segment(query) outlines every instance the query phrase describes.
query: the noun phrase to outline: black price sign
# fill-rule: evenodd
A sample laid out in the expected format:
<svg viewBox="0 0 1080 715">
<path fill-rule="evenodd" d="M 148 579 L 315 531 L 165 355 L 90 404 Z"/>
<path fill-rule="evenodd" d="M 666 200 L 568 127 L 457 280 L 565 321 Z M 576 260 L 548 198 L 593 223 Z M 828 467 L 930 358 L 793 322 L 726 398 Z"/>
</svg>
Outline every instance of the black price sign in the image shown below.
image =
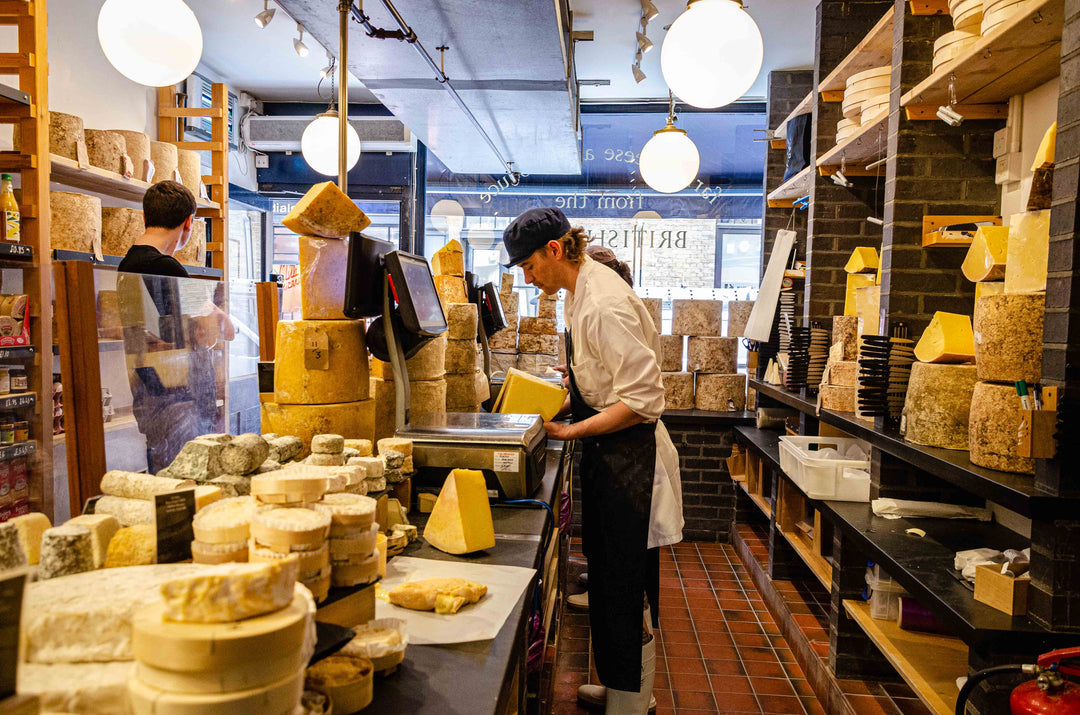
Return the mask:
<svg viewBox="0 0 1080 715">
<path fill-rule="evenodd" d="M 174 563 L 192 559 L 191 542 L 194 538 L 192 522 L 195 511 L 195 493 L 193 488 L 181 490 L 154 496 L 157 540 L 157 563 Z"/>
</svg>

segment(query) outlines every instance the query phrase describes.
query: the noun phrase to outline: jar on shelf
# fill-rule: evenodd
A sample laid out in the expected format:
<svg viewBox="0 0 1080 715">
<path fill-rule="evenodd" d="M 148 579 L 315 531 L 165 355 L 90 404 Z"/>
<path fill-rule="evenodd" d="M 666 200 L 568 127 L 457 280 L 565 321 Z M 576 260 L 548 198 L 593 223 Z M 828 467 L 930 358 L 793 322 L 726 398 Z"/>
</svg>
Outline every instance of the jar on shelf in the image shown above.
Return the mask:
<svg viewBox="0 0 1080 715">
<path fill-rule="evenodd" d="M 30 435 L 29 421 L 21 420 L 14 423 L 14 440 L 16 443 L 29 441 Z"/>
<path fill-rule="evenodd" d="M 15 421 L 11 414 L 0 415 L 0 444 L 5 445 L 11 445 L 15 443 L 15 438 L 14 425 Z"/>
<path fill-rule="evenodd" d="M 11 393 L 10 369 L 6 367 L 0 367 L 0 395 L 6 395 Z"/>
<path fill-rule="evenodd" d="M 10 392 L 17 393 L 23 393 L 29 391 L 28 375 L 26 369 L 21 367 L 7 369 L 9 376 L 9 386 Z"/>
</svg>

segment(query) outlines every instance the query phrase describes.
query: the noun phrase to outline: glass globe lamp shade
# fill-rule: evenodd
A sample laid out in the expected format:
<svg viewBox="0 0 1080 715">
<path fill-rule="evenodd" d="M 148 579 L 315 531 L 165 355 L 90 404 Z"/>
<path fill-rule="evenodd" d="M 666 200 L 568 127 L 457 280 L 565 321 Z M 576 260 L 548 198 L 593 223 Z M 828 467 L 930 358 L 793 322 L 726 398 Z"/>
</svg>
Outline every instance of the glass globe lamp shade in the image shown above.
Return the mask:
<svg viewBox="0 0 1080 715">
<path fill-rule="evenodd" d="M 661 51 L 661 70 L 668 86 L 681 101 L 699 108 L 718 108 L 737 100 L 752 87 L 761 69 L 763 58 L 763 45 L 760 31 L 753 19 L 738 3 L 731 0 L 694 0 L 685 12 L 676 19 L 666 34 Z"/>
<path fill-rule="evenodd" d="M 639 159 L 639 167 L 642 178 L 653 189 L 661 193 L 675 193 L 686 188 L 696 178 L 699 168 L 700 158 L 696 146 L 683 130 L 678 129 L 669 123 L 664 129 L 657 131 L 642 149 Z"/>
<path fill-rule="evenodd" d="M 336 176 L 339 172 L 338 152 L 339 142 L 339 116 L 335 110 L 318 115 L 305 129 L 301 138 L 301 149 L 303 157 L 312 169 L 321 174 L 328 176 Z M 346 148 L 347 167 L 350 171 L 359 161 L 361 150 L 360 139 L 354 127 L 348 124 Z"/>
<path fill-rule="evenodd" d="M 122 74 L 133 81 L 146 86 L 156 87 L 172 85 L 184 80 L 194 71 L 200 60 L 203 47 L 203 38 L 200 25 L 194 13 L 182 0 L 106 0 L 99 13 L 97 26 L 100 46 L 109 62 Z"/>
</svg>

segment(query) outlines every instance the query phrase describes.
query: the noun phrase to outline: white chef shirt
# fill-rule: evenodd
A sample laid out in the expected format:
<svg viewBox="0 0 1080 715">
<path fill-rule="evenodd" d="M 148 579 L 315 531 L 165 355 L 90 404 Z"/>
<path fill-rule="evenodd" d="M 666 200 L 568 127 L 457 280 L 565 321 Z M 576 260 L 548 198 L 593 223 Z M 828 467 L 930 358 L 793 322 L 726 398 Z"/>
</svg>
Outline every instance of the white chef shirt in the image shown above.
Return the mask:
<svg viewBox="0 0 1080 715">
<path fill-rule="evenodd" d="M 649 422 L 655 422 L 656 456 L 648 542 L 649 549 L 682 541 L 683 518 L 678 454 L 666 429 L 660 419 L 665 406 L 665 394 L 660 371 L 661 348 L 659 336 L 652 318 L 641 300 L 617 273 L 586 256 L 573 292 L 567 294 L 564 314 L 573 342 L 572 366 L 579 393 L 589 407 L 601 411 L 620 401 Z"/>
</svg>

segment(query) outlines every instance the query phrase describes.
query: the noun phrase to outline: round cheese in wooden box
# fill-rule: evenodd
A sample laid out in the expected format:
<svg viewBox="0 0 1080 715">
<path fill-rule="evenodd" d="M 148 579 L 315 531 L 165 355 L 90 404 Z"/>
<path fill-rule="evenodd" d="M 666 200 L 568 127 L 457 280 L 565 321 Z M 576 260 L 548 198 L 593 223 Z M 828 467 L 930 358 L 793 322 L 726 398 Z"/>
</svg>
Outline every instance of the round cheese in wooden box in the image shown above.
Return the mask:
<svg viewBox="0 0 1080 715">
<path fill-rule="evenodd" d="M 857 73 L 848 78 L 845 88 L 857 91 L 866 86 L 871 86 L 872 81 L 890 77 L 892 69 L 890 65 L 883 65 Z"/>
<path fill-rule="evenodd" d="M 958 31 L 964 31 L 976 33 L 980 32 L 980 27 L 983 17 L 983 0 L 950 0 L 950 13 L 952 17 L 954 29 Z"/>
<path fill-rule="evenodd" d="M 953 31 L 943 35 L 935 41 L 932 65 L 932 71 L 936 71 L 941 66 L 957 58 L 979 39 L 979 34 L 963 31 Z"/>
</svg>

